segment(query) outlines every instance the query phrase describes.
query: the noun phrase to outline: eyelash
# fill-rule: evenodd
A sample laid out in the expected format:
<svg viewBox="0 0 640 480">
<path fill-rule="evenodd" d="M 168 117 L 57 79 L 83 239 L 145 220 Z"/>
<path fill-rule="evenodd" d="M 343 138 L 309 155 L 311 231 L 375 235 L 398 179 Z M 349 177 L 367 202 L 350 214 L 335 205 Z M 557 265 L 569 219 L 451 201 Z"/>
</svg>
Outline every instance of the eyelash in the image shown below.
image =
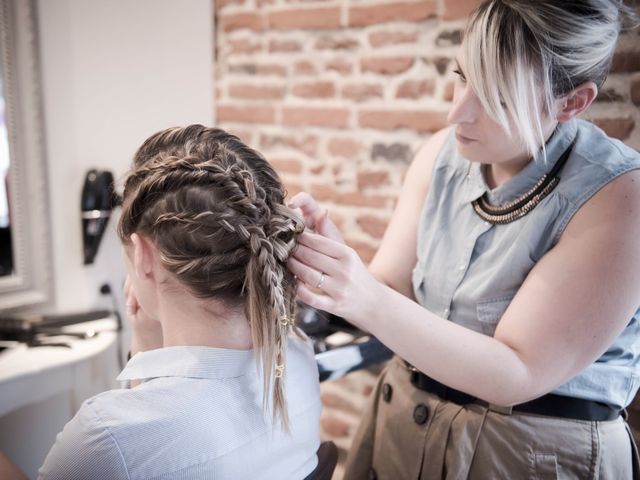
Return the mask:
<svg viewBox="0 0 640 480">
<path fill-rule="evenodd" d="M 456 69 L 452 72 L 459 76 L 462 81 L 465 82 L 466 82 L 466 78 L 463 74 L 459 69 Z"/>
</svg>

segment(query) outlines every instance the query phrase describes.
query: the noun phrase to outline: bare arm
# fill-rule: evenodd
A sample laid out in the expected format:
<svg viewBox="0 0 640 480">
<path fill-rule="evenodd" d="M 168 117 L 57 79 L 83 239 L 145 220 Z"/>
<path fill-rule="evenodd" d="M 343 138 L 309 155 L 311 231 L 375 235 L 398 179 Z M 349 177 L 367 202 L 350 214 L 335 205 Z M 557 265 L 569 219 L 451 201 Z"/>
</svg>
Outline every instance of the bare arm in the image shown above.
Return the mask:
<svg viewBox="0 0 640 480">
<path fill-rule="evenodd" d="M 404 183 L 393 214 L 387 227 L 381 244 L 369 266 L 370 272 L 380 281 L 409 298 L 414 299 L 411 281 L 411 272 L 417 261 L 416 254 L 418 227 L 421 210 L 431 182 L 433 167 L 437 156 L 449 132 L 447 128 L 433 135 L 417 153 L 405 176 Z"/>
<path fill-rule="evenodd" d="M 328 274 L 321 295 L 302 284 L 299 289 L 300 298 L 311 305 L 341 315 L 374 334 L 394 351 L 432 377 L 450 386 L 496 404 L 509 405 L 523 402 L 549 392 L 595 361 L 620 333 L 637 308 L 640 297 L 640 251 L 636 242 L 640 235 L 640 171 L 633 171 L 609 183 L 581 208 L 570 222 L 557 245 L 540 260 L 530 273 L 500 321 L 494 337 L 489 337 L 444 320 L 370 277 L 353 251 L 328 239 L 312 234 L 303 234 L 293 269 L 304 282 L 309 275 L 309 265 Z"/>
</svg>

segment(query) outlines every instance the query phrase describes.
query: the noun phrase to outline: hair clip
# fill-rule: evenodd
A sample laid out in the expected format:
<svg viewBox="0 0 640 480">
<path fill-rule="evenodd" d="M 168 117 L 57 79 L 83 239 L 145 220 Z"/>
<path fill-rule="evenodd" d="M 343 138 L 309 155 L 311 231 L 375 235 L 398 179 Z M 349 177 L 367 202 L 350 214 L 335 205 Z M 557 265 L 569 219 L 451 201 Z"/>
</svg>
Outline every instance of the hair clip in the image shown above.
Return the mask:
<svg viewBox="0 0 640 480">
<path fill-rule="evenodd" d="M 284 368 L 285 368 L 283 364 L 281 364 L 275 366 L 275 378 L 282 378 L 284 373 Z"/>
<path fill-rule="evenodd" d="M 285 315 L 281 317 L 279 321 L 280 323 L 283 327 L 290 326 L 294 326 L 295 324 L 295 320 L 291 318 L 286 315 Z"/>
<path fill-rule="evenodd" d="M 294 232 L 298 234 L 302 233 L 304 231 L 305 227 L 306 226 L 302 223 L 295 222 L 294 228 Z"/>
</svg>

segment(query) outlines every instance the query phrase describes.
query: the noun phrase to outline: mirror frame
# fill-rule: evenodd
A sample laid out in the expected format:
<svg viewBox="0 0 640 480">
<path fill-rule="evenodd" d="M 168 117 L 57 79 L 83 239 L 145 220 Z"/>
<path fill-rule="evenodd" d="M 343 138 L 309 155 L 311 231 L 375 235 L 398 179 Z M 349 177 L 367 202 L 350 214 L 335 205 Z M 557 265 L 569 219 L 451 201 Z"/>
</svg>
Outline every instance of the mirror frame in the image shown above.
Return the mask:
<svg viewBox="0 0 640 480">
<path fill-rule="evenodd" d="M 0 57 L 4 79 L 5 115 L 10 155 L 9 191 L 10 219 L 13 252 L 14 274 L 0 278 L 0 311 L 24 309 L 49 303 L 53 299 L 51 236 L 48 209 L 48 189 L 44 126 L 40 79 L 39 47 L 36 0 L 0 0 Z"/>
</svg>

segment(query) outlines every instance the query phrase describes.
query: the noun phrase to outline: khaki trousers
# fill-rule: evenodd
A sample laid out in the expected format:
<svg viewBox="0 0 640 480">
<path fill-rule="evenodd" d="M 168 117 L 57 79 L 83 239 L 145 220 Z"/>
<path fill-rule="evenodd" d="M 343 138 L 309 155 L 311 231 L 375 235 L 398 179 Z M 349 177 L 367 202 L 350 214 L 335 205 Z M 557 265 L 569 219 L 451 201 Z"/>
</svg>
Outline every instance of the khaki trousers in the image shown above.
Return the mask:
<svg viewBox="0 0 640 480">
<path fill-rule="evenodd" d="M 515 412 L 511 413 L 506 409 L 473 403 L 461 406 L 415 388 L 410 382 L 409 372 L 402 361 L 396 356 L 382 373 L 354 441 L 346 465 L 344 480 L 369 479 L 373 480 L 464 479 L 476 480 L 497 479 L 581 479 L 621 480 L 639 478 L 637 454 L 628 426 L 622 417 L 615 420 L 601 422 L 576 420 Z"/>
</svg>

